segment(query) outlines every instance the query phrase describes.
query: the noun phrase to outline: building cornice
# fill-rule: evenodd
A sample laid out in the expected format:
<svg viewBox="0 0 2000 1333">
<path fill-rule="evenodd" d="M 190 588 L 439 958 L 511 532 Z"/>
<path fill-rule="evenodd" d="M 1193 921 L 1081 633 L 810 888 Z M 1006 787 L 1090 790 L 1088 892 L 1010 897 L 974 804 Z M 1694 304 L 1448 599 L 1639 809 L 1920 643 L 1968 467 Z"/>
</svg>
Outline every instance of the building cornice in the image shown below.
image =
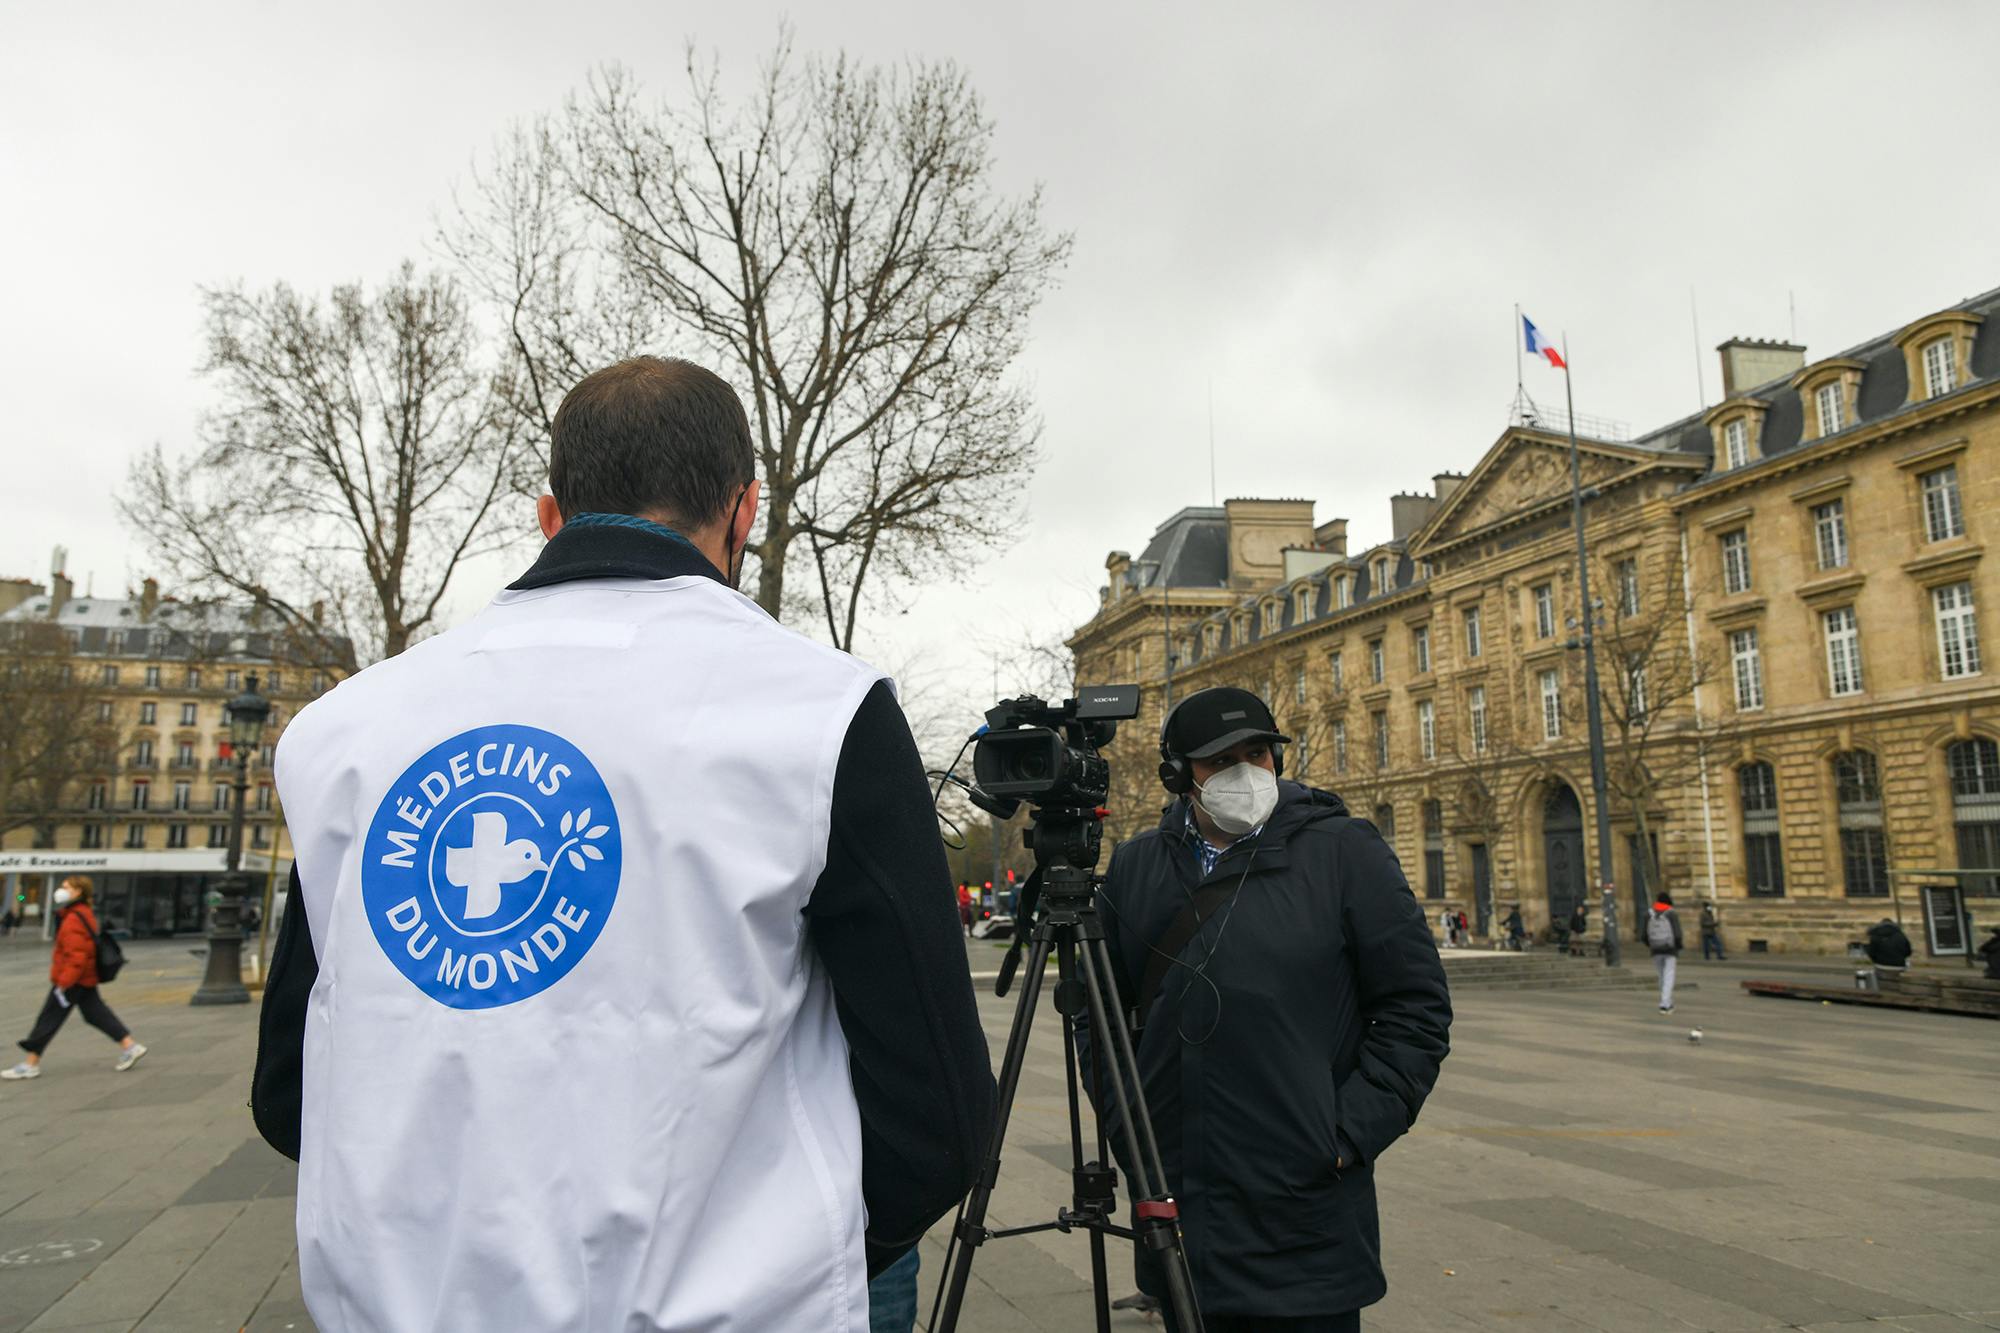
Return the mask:
<svg viewBox="0 0 2000 1333">
<path fill-rule="evenodd" d="M 1667 499 L 1675 510 L 1713 502 L 1719 497 L 1768 482 L 2000 402 L 2000 380 L 1952 393 L 1942 398 L 1909 405 L 1878 421 L 1808 443 L 1780 454 L 1755 460 L 1747 465 L 1700 479 Z"/>
</svg>

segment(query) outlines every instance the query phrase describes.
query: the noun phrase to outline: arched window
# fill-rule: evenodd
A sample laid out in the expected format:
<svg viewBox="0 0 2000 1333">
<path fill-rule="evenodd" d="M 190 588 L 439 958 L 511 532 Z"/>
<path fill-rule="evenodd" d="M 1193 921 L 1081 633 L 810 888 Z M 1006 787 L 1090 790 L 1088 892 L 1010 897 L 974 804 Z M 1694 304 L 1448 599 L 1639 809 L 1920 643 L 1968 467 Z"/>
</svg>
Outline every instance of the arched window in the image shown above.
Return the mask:
<svg viewBox="0 0 2000 1333">
<path fill-rule="evenodd" d="M 2000 868 L 2000 746 L 1990 739 L 1978 738 L 1952 743 L 1947 750 L 1947 764 L 1950 777 L 1957 842 L 1957 863 L 1960 868 Z M 1967 893 L 1993 895 L 2000 884 L 2000 875 L 1962 883 Z"/>
<path fill-rule="evenodd" d="M 1421 809 L 1424 843 L 1424 890 L 1426 898 L 1439 899 L 1445 897 L 1445 871 L 1441 804 L 1436 798 L 1423 801 Z"/>
<path fill-rule="evenodd" d="M 1834 760 L 1839 830 L 1847 896 L 1854 897 L 1881 897 L 1890 894 L 1879 773 L 1875 755 L 1863 749 L 1836 754 Z"/>
<path fill-rule="evenodd" d="M 1743 827 L 1745 862 L 1744 875 L 1749 895 L 1761 897 L 1784 896 L 1784 882 L 1775 775 L 1770 763 L 1754 762 L 1738 767 L 1737 774 Z"/>
</svg>

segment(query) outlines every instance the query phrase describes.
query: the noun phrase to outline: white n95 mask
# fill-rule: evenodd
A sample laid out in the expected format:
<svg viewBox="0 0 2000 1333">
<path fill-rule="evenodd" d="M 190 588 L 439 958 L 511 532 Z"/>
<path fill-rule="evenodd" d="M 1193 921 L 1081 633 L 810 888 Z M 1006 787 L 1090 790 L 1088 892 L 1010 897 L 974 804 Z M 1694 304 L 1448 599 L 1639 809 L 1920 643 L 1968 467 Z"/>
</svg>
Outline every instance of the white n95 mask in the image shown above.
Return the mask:
<svg viewBox="0 0 2000 1333">
<path fill-rule="evenodd" d="M 1205 784 L 1196 783 L 1199 803 L 1220 830 L 1240 837 L 1263 824 L 1274 810 L 1278 800 L 1277 778 L 1271 770 L 1245 761 L 1218 773 Z"/>
</svg>

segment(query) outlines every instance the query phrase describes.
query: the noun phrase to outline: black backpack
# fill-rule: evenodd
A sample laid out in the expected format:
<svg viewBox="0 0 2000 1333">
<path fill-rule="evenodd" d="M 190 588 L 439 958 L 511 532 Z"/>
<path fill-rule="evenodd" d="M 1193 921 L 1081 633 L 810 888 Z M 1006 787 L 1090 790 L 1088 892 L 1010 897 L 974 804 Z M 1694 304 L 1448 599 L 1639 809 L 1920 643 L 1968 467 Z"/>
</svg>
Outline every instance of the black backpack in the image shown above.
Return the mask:
<svg viewBox="0 0 2000 1333">
<path fill-rule="evenodd" d="M 96 954 L 96 968 L 100 985 L 114 980 L 125 964 L 126 959 L 121 946 L 115 938 L 108 934 L 92 931 Z"/>
</svg>

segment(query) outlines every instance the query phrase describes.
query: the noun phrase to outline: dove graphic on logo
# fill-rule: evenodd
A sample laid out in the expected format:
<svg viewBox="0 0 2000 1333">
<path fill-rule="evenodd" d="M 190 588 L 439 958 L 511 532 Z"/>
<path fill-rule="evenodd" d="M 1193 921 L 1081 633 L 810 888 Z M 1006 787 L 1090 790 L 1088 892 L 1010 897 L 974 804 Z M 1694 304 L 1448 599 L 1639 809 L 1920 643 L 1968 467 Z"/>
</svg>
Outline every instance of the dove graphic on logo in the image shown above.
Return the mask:
<svg viewBox="0 0 2000 1333">
<path fill-rule="evenodd" d="M 613 796 L 594 766 L 574 744 L 548 730 L 499 723 L 462 732 L 419 756 L 384 793 L 362 846 L 362 899 L 374 936 L 391 964 L 429 997 L 454 1009 L 489 1008 L 525 1000 L 554 985 L 570 972 L 600 936 L 614 906 L 622 869 L 622 840 Z"/>
<path fill-rule="evenodd" d="M 467 890 L 464 920 L 481 920 L 491 916 L 500 909 L 501 889 L 549 867 L 541 860 L 537 843 L 527 838 L 508 840 L 507 816 L 502 811 L 480 811 L 472 815 L 472 845 L 465 847 L 446 847 L 445 877 L 450 884 Z"/>
</svg>

